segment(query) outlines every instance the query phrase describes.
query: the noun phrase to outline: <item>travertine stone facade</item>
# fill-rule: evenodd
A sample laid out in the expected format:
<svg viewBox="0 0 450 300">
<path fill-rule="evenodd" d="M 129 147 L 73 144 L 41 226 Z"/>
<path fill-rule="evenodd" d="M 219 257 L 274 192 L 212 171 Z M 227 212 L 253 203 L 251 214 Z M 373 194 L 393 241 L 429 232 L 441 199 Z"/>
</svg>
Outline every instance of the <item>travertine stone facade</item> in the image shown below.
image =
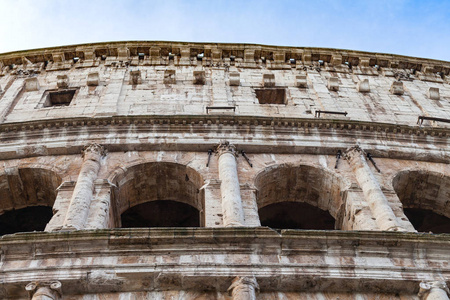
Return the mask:
<svg viewBox="0 0 450 300">
<path fill-rule="evenodd" d="M 78 45 L 0 54 L 0 232 L 0 299 L 220 299 L 368 299 L 448 299 L 450 228 L 450 147 L 450 62 L 395 55 L 332 49 L 282 47 L 258 45 L 161 42 L 119 42 Z"/>
</svg>

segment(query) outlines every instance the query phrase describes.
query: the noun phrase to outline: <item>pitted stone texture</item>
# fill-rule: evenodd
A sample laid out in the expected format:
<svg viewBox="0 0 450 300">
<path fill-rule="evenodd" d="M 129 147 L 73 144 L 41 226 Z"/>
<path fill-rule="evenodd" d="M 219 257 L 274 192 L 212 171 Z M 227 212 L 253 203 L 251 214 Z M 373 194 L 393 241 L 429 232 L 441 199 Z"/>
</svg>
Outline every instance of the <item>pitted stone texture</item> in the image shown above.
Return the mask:
<svg viewBox="0 0 450 300">
<path fill-rule="evenodd" d="M 87 220 L 92 199 L 93 199 L 94 186 L 94 182 L 100 169 L 100 160 L 105 154 L 105 150 L 101 145 L 95 144 L 91 144 L 83 149 L 83 158 L 84 160 L 76 183 L 62 230 L 78 230 L 83 229 Z"/>
<path fill-rule="evenodd" d="M 430 282 L 422 282 L 420 283 L 420 287 L 419 296 L 421 300 L 448 300 L 449 298 L 450 292 L 445 281 L 434 281 Z"/>
<path fill-rule="evenodd" d="M 256 300 L 256 292 L 259 288 L 257 281 L 254 277 L 236 277 L 233 281 L 231 285 L 228 290 L 229 294 L 231 295 L 233 300 Z"/>
<path fill-rule="evenodd" d="M 29 295 L 31 300 L 58 300 L 62 299 L 62 286 L 61 282 L 57 281 L 51 281 L 47 282 L 43 281 L 36 282 L 32 282 L 28 284 L 25 288 Z"/>
<path fill-rule="evenodd" d="M 222 142 L 216 148 L 219 158 L 219 178 L 221 181 L 221 192 L 222 200 L 223 220 L 224 226 L 244 226 L 245 223 L 239 181 L 237 171 L 236 157 L 237 153 L 235 146 L 226 142 Z"/>
<path fill-rule="evenodd" d="M 365 200 L 369 203 L 372 213 L 376 220 L 378 226 L 381 230 L 388 231 L 404 231 L 405 229 L 401 227 L 377 181 L 369 167 L 365 158 L 365 152 L 358 146 L 347 149 L 345 156 L 351 166 L 357 180 L 365 196 Z"/>
</svg>

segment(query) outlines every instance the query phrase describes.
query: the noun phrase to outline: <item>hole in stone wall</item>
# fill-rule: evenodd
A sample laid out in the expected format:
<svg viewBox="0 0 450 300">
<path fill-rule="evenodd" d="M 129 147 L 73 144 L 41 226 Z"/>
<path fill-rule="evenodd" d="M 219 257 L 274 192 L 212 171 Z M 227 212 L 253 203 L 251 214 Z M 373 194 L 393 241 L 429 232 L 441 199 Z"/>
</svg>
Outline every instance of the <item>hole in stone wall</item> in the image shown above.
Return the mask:
<svg viewBox="0 0 450 300">
<path fill-rule="evenodd" d="M 47 223 L 49 222 L 53 215 L 52 211 L 52 207 L 46 206 L 31 206 L 20 209 L 8 211 L 4 212 L 0 217 L 0 235 L 11 234 L 21 232 L 43 231 Z"/>
<path fill-rule="evenodd" d="M 446 217 L 436 213 L 430 210 L 411 208 L 404 208 L 404 212 L 407 217 L 417 231 L 422 232 L 429 232 L 437 234 L 438 233 L 450 233 L 450 219 Z"/>
<path fill-rule="evenodd" d="M 256 96 L 260 104 L 285 104 L 286 102 L 286 92 L 284 88 L 265 88 L 261 89 L 255 89 Z"/>
<path fill-rule="evenodd" d="M 184 203 L 168 200 L 158 200 L 156 201 L 152 201 L 140 204 L 130 208 L 121 215 L 122 226 L 123 228 L 132 227 L 200 227 L 200 215 L 198 210 L 192 206 Z"/>
<path fill-rule="evenodd" d="M 278 229 L 299 229 L 322 230 L 331 230 L 335 228 L 335 219 L 326 211 L 320 209 L 309 204 L 300 202 L 281 202 L 277 203 L 271 204 L 259 209 L 259 215 L 262 226 L 266 226 Z"/>
<path fill-rule="evenodd" d="M 59 106 L 68 106 L 71 102 L 77 90 L 73 89 L 66 89 L 68 90 L 63 90 L 53 91 L 48 93 L 46 101 L 44 103 L 44 107 Z"/>
</svg>

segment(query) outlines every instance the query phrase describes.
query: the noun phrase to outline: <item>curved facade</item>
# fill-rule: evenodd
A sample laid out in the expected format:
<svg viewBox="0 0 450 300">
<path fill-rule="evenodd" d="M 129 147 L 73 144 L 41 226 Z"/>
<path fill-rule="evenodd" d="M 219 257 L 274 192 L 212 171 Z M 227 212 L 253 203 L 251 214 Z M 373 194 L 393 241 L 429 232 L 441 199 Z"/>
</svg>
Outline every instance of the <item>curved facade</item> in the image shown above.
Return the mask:
<svg viewBox="0 0 450 300">
<path fill-rule="evenodd" d="M 448 299 L 450 228 L 450 174 L 449 163 L 450 109 L 450 62 L 347 50 L 250 45 L 165 42 L 119 42 L 70 46 L 0 54 L 0 269 L 0 299 L 13 299 L 289 299 Z"/>
</svg>

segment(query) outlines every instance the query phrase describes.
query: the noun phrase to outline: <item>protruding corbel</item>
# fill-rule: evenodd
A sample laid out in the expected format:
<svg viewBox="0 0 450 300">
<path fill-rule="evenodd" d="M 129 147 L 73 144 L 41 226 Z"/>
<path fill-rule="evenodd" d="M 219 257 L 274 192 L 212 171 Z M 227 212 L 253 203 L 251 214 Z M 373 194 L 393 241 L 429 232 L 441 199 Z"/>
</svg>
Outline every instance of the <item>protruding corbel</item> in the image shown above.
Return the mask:
<svg viewBox="0 0 450 300">
<path fill-rule="evenodd" d="M 207 162 L 206 167 L 209 167 L 209 165 L 212 153 L 214 152 L 212 151 L 214 150 L 210 149 L 208 151 L 208 158 Z"/>
<path fill-rule="evenodd" d="M 371 154 L 369 153 L 367 153 L 367 157 L 371 162 L 375 168 L 380 174 L 381 172 L 381 171 L 376 164 Z"/>
<path fill-rule="evenodd" d="M 251 167 L 253 167 L 252 163 L 251 163 L 249 158 L 247 156 L 244 150 L 241 150 L 241 153 L 244 158 L 245 158 L 247 162 L 250 166 Z"/>
</svg>

